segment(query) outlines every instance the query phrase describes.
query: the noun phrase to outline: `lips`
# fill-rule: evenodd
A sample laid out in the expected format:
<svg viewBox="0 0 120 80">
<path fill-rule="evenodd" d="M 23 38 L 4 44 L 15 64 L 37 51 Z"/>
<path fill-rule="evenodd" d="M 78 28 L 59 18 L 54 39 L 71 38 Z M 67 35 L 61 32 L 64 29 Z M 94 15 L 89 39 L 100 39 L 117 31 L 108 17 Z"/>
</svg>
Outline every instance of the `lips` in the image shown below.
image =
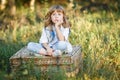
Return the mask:
<svg viewBox="0 0 120 80">
<path fill-rule="evenodd" d="M 58 22 L 58 19 L 55 19 L 55 22 Z"/>
<path fill-rule="evenodd" d="M 58 19 L 55 19 L 55 21 L 58 21 Z"/>
</svg>

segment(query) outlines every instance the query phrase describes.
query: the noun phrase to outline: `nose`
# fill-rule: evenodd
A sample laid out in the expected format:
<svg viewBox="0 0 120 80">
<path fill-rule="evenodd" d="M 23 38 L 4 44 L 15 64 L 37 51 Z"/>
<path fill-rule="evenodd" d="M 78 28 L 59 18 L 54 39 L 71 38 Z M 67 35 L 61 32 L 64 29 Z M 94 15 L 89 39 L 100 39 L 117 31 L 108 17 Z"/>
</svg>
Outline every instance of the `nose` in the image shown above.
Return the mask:
<svg viewBox="0 0 120 80">
<path fill-rule="evenodd" d="M 58 19 L 58 16 L 56 14 L 55 19 Z"/>
<path fill-rule="evenodd" d="M 55 18 L 58 18 L 58 14 L 55 14 Z"/>
</svg>

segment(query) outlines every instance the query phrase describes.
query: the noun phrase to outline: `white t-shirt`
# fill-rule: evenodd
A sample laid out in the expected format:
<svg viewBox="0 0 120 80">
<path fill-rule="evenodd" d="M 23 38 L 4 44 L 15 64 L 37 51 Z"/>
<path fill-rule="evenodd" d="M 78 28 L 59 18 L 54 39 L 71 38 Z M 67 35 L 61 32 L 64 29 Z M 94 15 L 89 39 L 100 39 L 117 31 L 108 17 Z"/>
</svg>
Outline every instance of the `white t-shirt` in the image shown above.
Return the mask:
<svg viewBox="0 0 120 80">
<path fill-rule="evenodd" d="M 52 31 L 47 27 L 45 28 L 43 28 L 40 40 L 39 39 L 39 43 L 47 43 L 52 46 L 53 45 L 57 42 L 59 41 L 57 37 L 56 31 L 54 26 L 53 29 L 53 31 Z M 69 32 L 70 32 L 69 28 L 64 28 L 62 25 L 60 29 L 60 30 L 65 38 L 66 41 L 68 41 Z"/>
</svg>

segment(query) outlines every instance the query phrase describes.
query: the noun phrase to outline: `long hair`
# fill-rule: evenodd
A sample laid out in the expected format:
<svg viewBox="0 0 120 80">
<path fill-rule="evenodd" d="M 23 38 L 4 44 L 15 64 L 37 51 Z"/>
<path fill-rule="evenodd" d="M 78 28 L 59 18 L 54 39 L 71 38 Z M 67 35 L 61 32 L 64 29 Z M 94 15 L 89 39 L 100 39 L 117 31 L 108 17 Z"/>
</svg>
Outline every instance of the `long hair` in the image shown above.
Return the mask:
<svg viewBox="0 0 120 80">
<path fill-rule="evenodd" d="M 63 27 L 67 28 L 65 27 L 70 27 L 70 24 L 65 13 L 65 11 L 63 7 L 59 5 L 55 5 L 51 7 L 48 12 L 46 16 L 45 17 L 45 27 L 50 27 L 54 24 L 53 23 L 51 19 L 51 14 L 55 11 L 64 13 L 63 14 L 63 25 L 62 23 Z"/>
</svg>

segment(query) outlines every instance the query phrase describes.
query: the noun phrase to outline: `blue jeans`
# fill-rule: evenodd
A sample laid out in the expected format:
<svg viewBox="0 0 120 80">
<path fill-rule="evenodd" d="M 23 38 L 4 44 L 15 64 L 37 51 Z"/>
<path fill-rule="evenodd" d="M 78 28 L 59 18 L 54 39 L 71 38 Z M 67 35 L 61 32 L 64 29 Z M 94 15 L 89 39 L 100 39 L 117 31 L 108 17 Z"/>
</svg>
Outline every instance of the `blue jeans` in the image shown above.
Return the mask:
<svg viewBox="0 0 120 80">
<path fill-rule="evenodd" d="M 63 41 L 58 41 L 58 42 L 51 46 L 49 47 L 51 47 L 55 50 L 59 50 L 69 52 L 67 53 L 72 52 L 72 46 L 69 42 Z M 28 49 L 35 52 L 39 53 L 41 48 L 43 48 L 42 44 L 39 43 L 29 42 L 27 46 L 27 50 Z"/>
</svg>

